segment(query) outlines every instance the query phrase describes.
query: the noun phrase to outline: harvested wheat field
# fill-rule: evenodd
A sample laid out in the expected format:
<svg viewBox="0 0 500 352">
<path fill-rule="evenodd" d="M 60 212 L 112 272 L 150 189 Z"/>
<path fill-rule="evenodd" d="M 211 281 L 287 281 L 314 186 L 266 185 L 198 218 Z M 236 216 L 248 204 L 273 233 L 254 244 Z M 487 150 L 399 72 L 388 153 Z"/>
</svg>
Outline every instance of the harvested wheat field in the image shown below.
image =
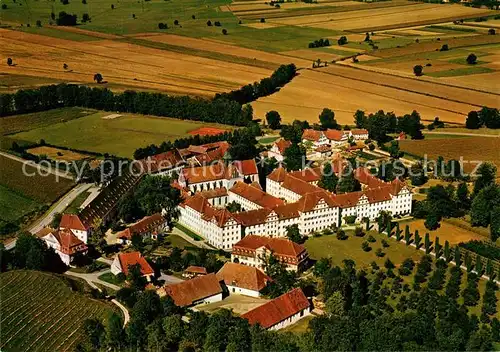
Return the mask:
<svg viewBox="0 0 500 352">
<path fill-rule="evenodd" d="M 310 64 L 309 60 L 293 59 L 280 55 L 253 49 L 244 48 L 229 44 L 220 41 L 216 41 L 206 38 L 200 39 L 168 34 L 146 34 L 142 35 L 134 35 L 135 38 L 143 39 L 156 42 L 185 47 L 199 50 L 219 53 L 224 54 L 228 54 L 253 60 L 254 59 L 270 63 L 270 66 L 274 64 L 276 68 L 281 64 L 295 63 L 298 67 L 309 66 Z"/>
<path fill-rule="evenodd" d="M 319 114 L 323 108 L 328 107 L 335 111 L 337 121 L 342 124 L 352 124 L 354 112 L 359 109 L 364 110 L 368 113 L 380 110 L 393 111 L 397 114 L 405 114 L 417 109 L 423 120 L 432 120 L 438 115 L 442 121 L 458 123 L 464 123 L 466 114 L 472 110 L 478 110 L 482 105 L 493 106 L 498 103 L 498 97 L 491 94 L 466 90 L 461 88 L 440 85 L 411 78 L 406 78 L 381 74 L 338 65 L 331 65 L 325 68 L 301 70 L 300 74 L 278 92 L 270 96 L 257 100 L 253 105 L 256 116 L 263 117 L 267 111 L 274 109 L 280 113 L 285 122 L 290 122 L 296 119 L 306 120 L 316 122 Z"/>
<path fill-rule="evenodd" d="M 288 56 L 301 58 L 307 60 L 307 65 L 303 65 L 309 67 L 310 67 L 312 61 L 319 59 L 323 61 L 329 61 L 336 60 L 342 57 L 341 55 L 338 55 L 324 51 L 317 50 L 313 49 L 300 49 L 298 50 L 286 51 L 279 53 Z"/>
<path fill-rule="evenodd" d="M 145 47 L 118 41 L 107 40 L 87 42 L 83 45 L 68 40 L 52 38 L 8 30 L 0 29 L 0 45 L 2 49 L 0 60 L 4 62 L 9 57 L 14 57 L 16 66 L 0 65 L 0 73 L 9 73 L 87 83 L 91 83 L 96 72 L 101 73 L 105 81 L 114 84 L 137 88 L 160 90 L 176 94 L 187 94 L 211 96 L 215 93 L 235 89 L 270 75 L 272 71 L 260 68 L 210 59 L 163 50 Z M 68 65 L 68 70 L 63 69 L 64 62 Z"/>
<path fill-rule="evenodd" d="M 269 19 L 270 21 L 282 24 L 295 25 L 337 30 L 345 30 L 359 32 L 397 28 L 403 28 L 413 26 L 451 21 L 457 19 L 483 16 L 496 13 L 494 11 L 465 7 L 461 5 L 451 5 L 445 6 L 438 4 L 425 4 L 408 2 L 398 4 L 398 6 L 364 9 L 353 11 L 319 14 L 315 15 L 293 16 Z"/>
<path fill-rule="evenodd" d="M 27 152 L 38 156 L 43 155 L 47 156 L 50 159 L 54 160 L 70 162 L 84 159 L 89 158 L 89 155 L 82 154 L 80 153 L 48 146 L 38 146 L 40 147 L 31 148 L 27 150 Z"/>
<path fill-rule="evenodd" d="M 497 168 L 500 168 L 500 138 L 468 137 L 462 138 L 454 138 L 451 140 L 447 138 L 439 139 L 409 140 L 404 140 L 400 141 L 400 149 L 411 154 L 423 157 L 425 154 L 430 159 L 436 160 L 440 155 L 446 160 L 454 159 L 458 160 L 462 157 L 464 161 L 464 171 L 471 172 L 479 161 L 487 162 L 486 161 L 496 164 Z"/>
<path fill-rule="evenodd" d="M 427 229 L 424 224 L 424 220 L 420 219 L 412 221 L 400 223 L 400 229 L 404 231 L 405 226 L 409 225 L 411 233 L 414 234 L 417 229 L 419 231 L 419 235 L 423 238 L 425 235 L 425 233 L 429 233 L 431 241 L 435 242 L 435 238 L 439 236 L 439 242 L 442 246 L 447 241 L 452 245 L 457 245 L 458 243 L 471 241 L 472 240 L 484 240 L 484 237 L 474 232 L 468 230 L 443 221 L 440 222 L 440 227 L 433 231 Z"/>
</svg>

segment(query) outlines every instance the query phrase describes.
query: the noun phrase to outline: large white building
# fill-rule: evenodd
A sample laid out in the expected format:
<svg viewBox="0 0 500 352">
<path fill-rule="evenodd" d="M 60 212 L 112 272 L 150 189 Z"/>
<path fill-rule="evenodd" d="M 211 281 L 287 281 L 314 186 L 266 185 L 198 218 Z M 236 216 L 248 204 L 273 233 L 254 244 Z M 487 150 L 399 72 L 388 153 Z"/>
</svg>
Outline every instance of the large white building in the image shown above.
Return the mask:
<svg viewBox="0 0 500 352">
<path fill-rule="evenodd" d="M 220 249 L 228 250 L 245 236 L 252 235 L 275 237 L 285 237 L 288 226 L 296 224 L 302 234 L 309 234 L 335 226 L 340 226 L 349 221 L 361 222 L 365 218 L 376 219 L 382 210 L 395 215 L 402 215 L 411 213 L 412 193 L 404 183 L 397 179 L 391 182 L 385 182 L 371 175 L 368 170 L 361 168 L 355 170 L 354 176 L 362 185 L 362 191 L 340 194 L 335 194 L 321 188 L 317 185 L 321 177 L 321 168 L 307 169 L 290 173 L 280 167 L 267 176 L 266 194 L 257 184 L 234 183 L 227 193 L 227 201 L 221 202 L 215 197 L 209 198 L 205 196 L 206 192 L 197 193 L 193 196 L 188 196 L 180 206 L 179 222 L 205 238 L 212 245 Z M 225 203 L 236 201 L 242 208 L 241 212 L 232 213 L 225 209 Z M 339 173 L 342 169 L 342 163 L 334 163 L 334 172 Z M 226 196 L 224 192 L 213 192 L 219 194 Z M 216 205 L 223 203 L 223 207 Z"/>
</svg>

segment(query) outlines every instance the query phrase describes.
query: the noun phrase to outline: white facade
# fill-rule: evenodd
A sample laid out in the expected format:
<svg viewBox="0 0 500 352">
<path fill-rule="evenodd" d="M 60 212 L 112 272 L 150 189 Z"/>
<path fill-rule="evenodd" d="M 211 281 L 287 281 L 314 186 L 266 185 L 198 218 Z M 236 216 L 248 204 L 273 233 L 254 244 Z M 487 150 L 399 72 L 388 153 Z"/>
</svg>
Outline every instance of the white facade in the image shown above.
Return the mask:
<svg viewBox="0 0 500 352">
<path fill-rule="evenodd" d="M 283 320 L 276 324 L 268 328 L 268 330 L 277 330 L 282 329 L 286 327 L 295 323 L 305 317 L 309 315 L 311 311 L 311 307 L 307 307 L 294 315 L 287 318 L 287 319 Z"/>
<path fill-rule="evenodd" d="M 273 145 L 267 153 L 267 157 L 269 158 L 273 158 L 274 157 L 278 162 L 282 162 L 284 160 L 284 156 L 281 153 L 277 145 L 275 144 L 273 144 Z"/>
<path fill-rule="evenodd" d="M 218 302 L 223 300 L 223 297 L 222 292 L 219 293 L 196 301 L 192 303 L 195 305 L 201 305 L 213 303 Z M 196 307 L 191 308 L 196 311 Z"/>
<path fill-rule="evenodd" d="M 69 229 L 76 237 L 86 244 L 88 243 L 88 241 L 89 231 L 85 231 L 74 229 Z M 60 229 L 66 229 L 64 228 L 60 227 Z"/>
<path fill-rule="evenodd" d="M 226 286 L 228 290 L 229 294 L 239 294 L 243 295 L 257 298 L 261 296 L 260 292 L 258 291 L 253 290 L 245 288 L 237 287 L 239 286 L 226 285 Z"/>
<path fill-rule="evenodd" d="M 229 190 L 228 192 L 229 202 L 230 203 L 235 202 L 241 205 L 242 209 L 247 210 L 245 211 L 261 209 L 262 207 L 256 203 L 252 202 L 252 201 L 241 196 Z"/>
<path fill-rule="evenodd" d="M 68 254 L 61 252 L 61 247 L 59 242 L 56 238 L 55 236 L 50 233 L 49 234 L 41 238 L 44 240 L 48 247 L 54 249 L 55 252 L 60 256 L 61 260 L 65 265 L 69 266 L 71 262 L 71 258 Z"/>
<path fill-rule="evenodd" d="M 119 254 L 117 255 L 116 255 L 112 263 L 111 268 L 111 273 L 115 275 L 118 275 L 119 273 L 123 273 L 123 269 L 121 266 L 119 258 Z M 147 274 L 143 275 L 147 280 L 149 283 L 154 275 L 155 274 Z"/>
</svg>

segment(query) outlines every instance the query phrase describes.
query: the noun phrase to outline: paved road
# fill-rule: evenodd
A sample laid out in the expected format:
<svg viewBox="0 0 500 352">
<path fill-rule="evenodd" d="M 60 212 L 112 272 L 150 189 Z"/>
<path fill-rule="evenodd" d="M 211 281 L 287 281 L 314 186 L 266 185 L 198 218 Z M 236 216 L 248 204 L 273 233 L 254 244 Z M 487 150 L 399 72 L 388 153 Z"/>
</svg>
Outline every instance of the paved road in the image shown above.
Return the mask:
<svg viewBox="0 0 500 352">
<path fill-rule="evenodd" d="M 99 276 L 105 273 L 110 272 L 110 269 L 106 269 L 101 271 L 92 273 L 78 273 L 70 271 L 65 272 L 64 274 L 82 279 L 86 281 L 92 288 L 102 291 L 95 283 L 97 283 L 115 290 L 118 291 L 121 287 L 118 286 L 99 279 L 98 276 Z M 129 312 L 128 312 L 127 308 L 115 299 L 113 299 L 110 301 L 121 309 L 124 315 L 124 319 L 123 328 L 129 322 L 130 318 Z"/>
<path fill-rule="evenodd" d="M 80 184 L 76 186 L 65 195 L 40 218 L 36 220 L 29 230 L 30 233 L 35 234 L 43 228 L 50 225 L 55 214 L 58 213 L 62 213 L 73 200 L 80 194 L 86 191 L 93 184 Z M 5 245 L 6 250 L 11 250 L 15 247 L 16 243 L 16 238 Z"/>
<path fill-rule="evenodd" d="M 44 173 L 48 172 L 53 174 L 59 177 L 68 179 L 73 180 L 74 178 L 71 174 L 61 171 L 54 167 L 47 168 L 35 163 L 32 161 L 26 160 L 11 154 L 3 152 L 0 152 L 0 155 L 4 156 L 13 160 L 15 160 L 22 163 L 28 163 L 28 164 L 38 168 L 38 169 Z"/>
<path fill-rule="evenodd" d="M 62 213 L 71 203 L 71 202 L 77 198 L 77 196 L 84 192 L 92 186 L 92 184 L 79 184 L 70 191 L 57 202 L 56 205 L 51 207 L 48 212 L 44 214 L 42 218 L 35 223 L 29 231 L 34 234 L 41 230 L 44 227 L 49 226 L 53 218 L 56 213 Z"/>
</svg>

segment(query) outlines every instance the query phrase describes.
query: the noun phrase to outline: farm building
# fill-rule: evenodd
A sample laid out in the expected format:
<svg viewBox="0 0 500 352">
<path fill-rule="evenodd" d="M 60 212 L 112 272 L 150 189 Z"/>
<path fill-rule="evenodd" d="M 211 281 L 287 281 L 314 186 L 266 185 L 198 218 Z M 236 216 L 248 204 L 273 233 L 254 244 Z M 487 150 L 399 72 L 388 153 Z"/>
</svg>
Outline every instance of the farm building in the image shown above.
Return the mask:
<svg viewBox="0 0 500 352">
<path fill-rule="evenodd" d="M 260 297 L 260 291 L 266 287 L 267 283 L 271 281 L 271 278 L 256 268 L 241 264 L 236 263 L 226 262 L 222 268 L 217 273 L 217 279 L 222 282 L 223 281 L 228 290 L 229 294 L 240 294 L 255 297 Z"/>
<path fill-rule="evenodd" d="M 57 230 L 48 228 L 45 228 L 37 233 L 37 236 L 43 240 L 49 248 L 53 248 L 62 260 L 62 262 L 69 266 L 77 255 L 85 255 L 87 252 L 87 245 L 71 230 L 66 228 Z"/>
<path fill-rule="evenodd" d="M 140 235 L 144 239 L 149 238 L 155 240 L 160 236 L 167 231 L 167 225 L 165 220 L 159 212 L 150 216 L 147 216 L 117 234 L 117 242 L 121 244 L 125 244 L 130 245 L 132 242 L 132 235 Z"/>
<path fill-rule="evenodd" d="M 291 142 L 283 139 L 279 139 L 279 140 L 274 142 L 270 149 L 267 153 L 267 157 L 269 158 L 273 158 L 273 157 L 279 162 L 284 160 L 284 155 L 285 151 L 291 144 Z"/>
<path fill-rule="evenodd" d="M 222 299 L 222 289 L 219 283 L 219 281 L 215 274 L 211 273 L 206 275 L 199 276 L 176 284 L 166 285 L 157 290 L 158 295 L 162 297 L 167 295 L 171 297 L 177 306 L 186 307 L 190 307 L 195 305 L 204 303 L 206 304 L 221 301 Z"/>
<path fill-rule="evenodd" d="M 311 305 L 300 288 L 296 288 L 260 306 L 242 315 L 241 317 L 248 320 L 251 325 L 258 324 L 264 329 L 273 330 L 279 330 L 297 322 L 304 317 L 310 314 L 311 309 Z"/>
<path fill-rule="evenodd" d="M 141 275 L 149 281 L 151 281 L 154 275 L 154 271 L 150 265 L 146 260 L 141 254 L 140 252 L 130 252 L 128 253 L 121 253 L 117 254 L 111 266 L 111 272 L 115 275 L 122 273 L 126 276 L 128 275 L 130 266 L 136 265 L 140 265 Z"/>
<path fill-rule="evenodd" d="M 184 277 L 189 278 L 193 278 L 198 276 L 207 275 L 207 270 L 205 267 L 197 266 L 188 266 L 184 271 L 182 275 Z"/>
<path fill-rule="evenodd" d="M 231 261 L 233 262 L 255 267 L 261 270 L 264 270 L 265 261 L 271 254 L 287 266 L 287 270 L 298 271 L 306 266 L 309 256 L 305 247 L 285 238 L 272 238 L 265 236 L 258 236 L 250 235 L 245 237 L 233 246 L 231 256 Z"/>
<path fill-rule="evenodd" d="M 90 224 L 84 223 L 78 215 L 70 214 L 63 214 L 60 222 L 59 229 L 64 230 L 69 230 L 79 239 L 86 244 L 88 240 L 91 230 Z"/>
<path fill-rule="evenodd" d="M 368 130 L 364 129 L 354 129 L 349 131 L 349 137 L 354 139 L 355 140 L 365 140 L 369 138 L 369 134 Z"/>
<path fill-rule="evenodd" d="M 186 161 L 189 165 L 194 166 L 200 166 L 212 163 L 212 162 L 223 159 L 224 156 L 230 147 L 230 144 L 226 141 L 217 142 L 201 145 L 191 145 L 188 147 L 183 149 L 179 149 L 178 152 L 181 158 Z"/>
</svg>

